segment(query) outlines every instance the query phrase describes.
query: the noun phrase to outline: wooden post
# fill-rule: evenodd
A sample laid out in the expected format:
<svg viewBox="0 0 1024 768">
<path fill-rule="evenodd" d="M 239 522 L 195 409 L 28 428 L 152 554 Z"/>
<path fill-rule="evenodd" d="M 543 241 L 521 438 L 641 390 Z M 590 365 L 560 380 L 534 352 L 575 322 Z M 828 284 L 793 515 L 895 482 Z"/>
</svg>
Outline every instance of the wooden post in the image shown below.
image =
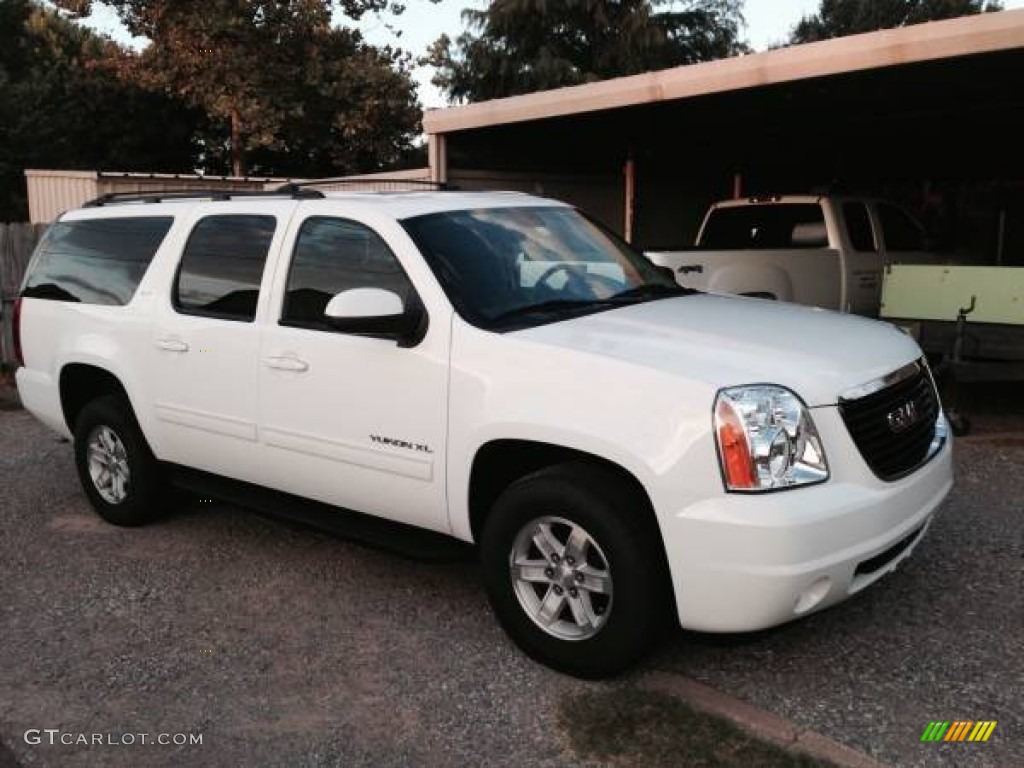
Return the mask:
<svg viewBox="0 0 1024 768">
<path fill-rule="evenodd" d="M 735 172 L 733 179 L 733 199 L 739 199 L 743 197 L 743 175 L 739 172 Z"/>
<path fill-rule="evenodd" d="M 631 148 L 624 166 L 624 239 L 629 243 L 633 243 L 634 237 L 636 190 L 636 165 Z"/>
<path fill-rule="evenodd" d="M 446 136 L 443 134 L 428 134 L 428 161 L 430 173 L 430 180 L 439 183 L 446 183 L 448 180 L 447 151 Z"/>
</svg>

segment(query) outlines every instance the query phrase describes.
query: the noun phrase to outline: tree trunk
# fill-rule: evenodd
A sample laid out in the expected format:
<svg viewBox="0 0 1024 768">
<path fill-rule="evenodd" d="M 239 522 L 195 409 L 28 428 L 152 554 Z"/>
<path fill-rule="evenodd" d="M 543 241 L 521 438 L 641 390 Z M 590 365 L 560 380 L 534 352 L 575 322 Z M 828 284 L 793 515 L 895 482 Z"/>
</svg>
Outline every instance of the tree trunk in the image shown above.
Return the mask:
<svg viewBox="0 0 1024 768">
<path fill-rule="evenodd" d="M 231 124 L 231 150 L 232 172 L 233 176 L 242 177 L 246 175 L 246 168 L 244 150 L 242 146 L 242 120 L 237 108 L 232 108 L 230 116 Z"/>
</svg>

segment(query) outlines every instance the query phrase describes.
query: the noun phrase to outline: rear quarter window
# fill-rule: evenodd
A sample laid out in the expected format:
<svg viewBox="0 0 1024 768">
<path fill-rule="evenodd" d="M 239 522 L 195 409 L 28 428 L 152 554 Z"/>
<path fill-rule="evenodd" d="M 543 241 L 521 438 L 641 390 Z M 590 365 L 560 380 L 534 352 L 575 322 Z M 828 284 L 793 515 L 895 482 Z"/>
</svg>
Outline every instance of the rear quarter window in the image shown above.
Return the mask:
<svg viewBox="0 0 1024 768">
<path fill-rule="evenodd" d="M 50 227 L 37 248 L 22 293 L 23 297 L 104 305 L 125 305 L 131 300 L 148 267 L 175 220 L 170 216 L 111 218 L 56 222 Z"/>
</svg>

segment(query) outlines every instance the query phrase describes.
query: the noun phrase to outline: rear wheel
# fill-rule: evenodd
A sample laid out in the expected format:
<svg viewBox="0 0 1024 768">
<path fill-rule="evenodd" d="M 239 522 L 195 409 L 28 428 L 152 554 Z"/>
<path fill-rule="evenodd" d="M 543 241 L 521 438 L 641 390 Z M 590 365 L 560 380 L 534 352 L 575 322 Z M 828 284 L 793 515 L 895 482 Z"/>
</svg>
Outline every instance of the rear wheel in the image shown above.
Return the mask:
<svg viewBox="0 0 1024 768">
<path fill-rule="evenodd" d="M 122 397 L 110 395 L 98 398 L 85 405 L 78 417 L 74 428 L 76 466 L 84 490 L 90 502 L 99 515 L 110 523 L 123 526 L 138 526 L 154 520 L 162 510 L 165 496 L 158 463 L 147 445 L 128 402 Z"/>
<path fill-rule="evenodd" d="M 657 641 L 671 614 L 660 543 L 647 516 L 646 501 L 615 475 L 587 465 L 568 464 L 539 471 L 512 484 L 497 501 L 487 522 L 480 546 L 488 595 L 502 625 L 517 644 L 532 657 L 563 672 L 586 678 L 599 678 L 621 671 L 642 656 Z"/>
</svg>

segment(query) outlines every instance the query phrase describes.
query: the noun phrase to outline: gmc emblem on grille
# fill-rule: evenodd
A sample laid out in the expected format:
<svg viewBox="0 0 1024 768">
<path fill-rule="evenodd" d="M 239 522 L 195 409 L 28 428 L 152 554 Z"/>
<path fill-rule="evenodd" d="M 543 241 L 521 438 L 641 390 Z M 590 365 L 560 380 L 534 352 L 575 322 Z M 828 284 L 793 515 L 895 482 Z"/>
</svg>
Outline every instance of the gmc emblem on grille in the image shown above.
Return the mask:
<svg viewBox="0 0 1024 768">
<path fill-rule="evenodd" d="M 906 430 L 915 424 L 918 419 L 917 407 L 915 402 L 912 400 L 907 402 L 895 410 L 887 414 L 887 422 L 892 433 L 898 434 Z"/>
</svg>

